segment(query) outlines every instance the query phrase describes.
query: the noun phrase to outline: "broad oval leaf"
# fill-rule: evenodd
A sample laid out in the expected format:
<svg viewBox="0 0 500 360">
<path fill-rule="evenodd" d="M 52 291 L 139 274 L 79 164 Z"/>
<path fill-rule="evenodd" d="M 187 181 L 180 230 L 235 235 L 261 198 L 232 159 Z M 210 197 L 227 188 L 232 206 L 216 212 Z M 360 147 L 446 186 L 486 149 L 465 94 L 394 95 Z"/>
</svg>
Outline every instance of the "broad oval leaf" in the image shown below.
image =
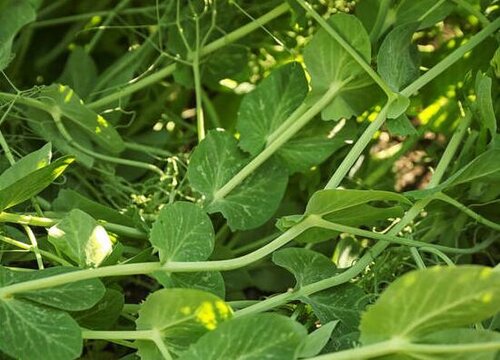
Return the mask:
<svg viewBox="0 0 500 360">
<path fill-rule="evenodd" d="M 365 90 L 361 94 L 360 90 L 372 84 L 371 79 L 366 72 L 343 47 L 332 38 L 325 29 L 320 29 L 304 49 L 304 59 L 307 70 L 311 76 L 312 98 L 322 95 L 334 84 L 345 83 L 339 93 L 322 112 L 322 119 L 327 120 L 333 119 L 337 120 L 343 117 L 348 118 L 365 110 L 367 106 L 367 99 Z M 371 53 L 371 46 L 369 37 L 361 22 L 355 16 L 339 13 L 329 17 L 328 22 L 332 28 L 355 49 L 367 63 L 370 63 Z"/>
<path fill-rule="evenodd" d="M 78 209 L 73 209 L 58 223 L 48 230 L 48 241 L 53 244 L 56 249 L 67 256 L 81 267 L 96 267 L 100 265 L 112 251 L 113 245 L 109 236 L 103 226 L 99 225 L 96 220 L 84 212 Z"/>
<path fill-rule="evenodd" d="M 55 179 L 61 175 L 64 171 L 75 159 L 69 155 L 58 159 L 49 165 L 46 166 L 32 172 L 28 175 L 19 178 L 12 184 L 0 189 L 0 211 L 4 210 L 27 200 L 36 195 L 50 185 Z"/>
<path fill-rule="evenodd" d="M 424 270 L 413 271 L 397 279 L 384 291 L 380 297 L 363 315 L 360 328 L 361 332 L 361 340 L 363 344 L 369 344 L 395 338 L 417 339 L 442 329 L 460 327 L 484 320 L 500 311 L 500 274 L 487 267 L 468 265 L 453 267 L 435 267 Z"/>
<path fill-rule="evenodd" d="M 305 328 L 300 324 L 286 317 L 275 314 L 259 314 L 249 317 L 244 317 L 223 323 L 216 330 L 206 334 L 185 353 L 181 355 L 180 360 L 217 360 L 221 359 L 244 360 L 259 360 L 263 359 L 282 360 L 289 360 L 296 359 L 301 344 L 307 335 Z"/>
<path fill-rule="evenodd" d="M 311 250 L 300 248 L 286 248 L 274 252 L 272 259 L 275 264 L 284 268 L 293 273 L 293 274 L 297 281 L 297 288 L 307 285 L 334 275 L 337 273 L 336 268 L 332 261 L 322 254 Z"/>
<path fill-rule="evenodd" d="M 206 260 L 212 253 L 214 246 L 214 230 L 210 219 L 200 207 L 192 203 L 184 202 L 176 202 L 164 206 L 158 215 L 157 219 L 153 225 L 150 235 L 150 242 L 159 252 L 161 262 L 176 261 L 197 261 Z"/>
<path fill-rule="evenodd" d="M 75 320 L 65 312 L 34 304 L 28 301 L 13 298 L 9 299 L 0 299 L 0 350 L 16 359 L 35 360 L 43 359 L 60 360 L 71 360 L 76 358 L 81 354 L 83 341 L 80 328 Z"/>
<path fill-rule="evenodd" d="M 222 198 L 215 198 L 216 193 L 220 189 L 245 166 L 249 159 L 238 147 L 236 139 L 227 132 L 211 131 L 193 152 L 187 173 L 188 178 L 193 188 L 205 196 L 206 210 L 210 213 L 221 212 L 227 220 L 231 229 L 245 230 L 257 227 L 268 221 L 276 211 L 283 196 L 288 180 L 287 170 L 277 161 L 271 158 L 258 168 L 227 195 Z"/>
<path fill-rule="evenodd" d="M 92 307 L 101 300 L 105 293 L 105 288 L 99 279 L 88 279 L 65 284 L 53 287 L 18 293 L 14 294 L 14 298 L 25 299 L 45 305 L 59 309 L 71 311 L 80 311 L 88 309 Z M 36 271 L 22 272 L 10 270 L 4 267 L 0 266 L 0 286 L 2 287 L 17 283 L 34 280 L 66 273 L 72 271 L 78 270 L 70 267 L 54 267 Z"/>
<path fill-rule="evenodd" d="M 120 316 L 123 309 L 124 301 L 124 296 L 120 291 L 112 289 L 107 289 L 101 300 L 92 307 L 86 310 L 71 313 L 72 317 L 77 321 L 79 325 L 85 328 L 99 330 L 108 329 L 112 328 Z"/>
<path fill-rule="evenodd" d="M 381 45 L 377 56 L 378 70 L 381 76 L 393 90 L 397 92 L 419 77 L 420 57 L 416 45 L 412 44 L 412 38 L 414 33 L 418 27 L 418 23 L 408 23 L 394 28 L 385 38 Z M 390 116 L 392 119 L 400 115 Z"/>
<path fill-rule="evenodd" d="M 213 294 L 193 289 L 162 289 L 151 294 L 141 306 L 136 324 L 138 330 L 148 330 L 155 329 L 161 332 L 162 339 L 171 352 L 176 353 L 184 350 L 206 332 L 215 329 L 232 316 L 232 309 L 222 300 Z M 139 353 L 144 359 L 162 358 L 152 342 L 146 341 L 138 341 Z"/>
<path fill-rule="evenodd" d="M 276 131 L 302 102 L 308 91 L 308 87 L 304 72 L 300 64 L 295 62 L 292 62 L 272 71 L 270 75 L 265 79 L 250 93 L 246 95 L 243 99 L 239 109 L 237 124 L 237 128 L 240 134 L 240 140 L 239 147 L 253 155 L 258 154 L 264 147 L 268 141 L 269 137 Z"/>
</svg>

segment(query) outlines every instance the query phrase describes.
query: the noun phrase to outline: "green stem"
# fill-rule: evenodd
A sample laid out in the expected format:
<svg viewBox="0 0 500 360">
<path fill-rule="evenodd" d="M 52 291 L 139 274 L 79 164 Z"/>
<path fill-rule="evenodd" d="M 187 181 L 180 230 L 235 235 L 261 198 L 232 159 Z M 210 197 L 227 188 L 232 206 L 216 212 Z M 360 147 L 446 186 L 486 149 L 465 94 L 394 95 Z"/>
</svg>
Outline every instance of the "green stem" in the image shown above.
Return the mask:
<svg viewBox="0 0 500 360">
<path fill-rule="evenodd" d="M 439 354 L 452 354 L 471 353 L 492 352 L 500 349 L 500 342 L 491 342 L 456 344 L 416 344 L 398 339 L 391 340 L 382 342 L 347 350 L 322 355 L 310 358 L 310 360 L 358 360 L 375 358 L 386 355 L 397 354 L 427 354 L 435 356 Z"/>
<path fill-rule="evenodd" d="M 0 288 L 0 298 L 4 298 L 9 297 L 16 293 L 23 292 L 52 287 L 73 282 L 100 277 L 121 276 L 145 274 L 150 274 L 156 271 L 177 272 L 220 271 L 232 270 L 246 266 L 263 258 L 289 242 L 306 230 L 311 227 L 311 221 L 306 220 L 294 226 L 284 233 L 279 237 L 267 245 L 249 254 L 236 258 L 228 260 L 212 261 L 190 262 L 169 262 L 163 265 L 158 262 L 154 262 L 112 265 L 93 269 L 87 269 L 19 283 Z"/>
<path fill-rule="evenodd" d="M 192 56 L 192 65 L 194 81 L 195 89 L 196 116 L 197 120 L 197 128 L 198 142 L 201 142 L 205 137 L 205 125 L 203 108 L 202 99 L 202 90 L 200 70 L 200 51 L 199 47 L 200 43 L 200 30 L 199 21 L 196 17 L 196 48 Z"/>
<path fill-rule="evenodd" d="M 34 252 L 34 248 L 33 245 L 29 245 L 20 241 L 1 235 L 0 236 L 0 241 L 2 241 L 9 244 L 17 247 L 21 249 L 29 251 Z M 46 258 L 58 263 L 61 265 L 66 266 L 73 266 L 72 264 L 65 260 L 47 251 L 41 250 L 43 249 L 38 249 L 38 252 Z"/>
<path fill-rule="evenodd" d="M 500 225 L 483 217 L 467 207 L 458 201 L 443 193 L 437 193 L 431 196 L 434 197 L 432 198 L 443 201 L 455 207 L 463 212 L 478 222 L 495 230 L 500 232 Z"/>
<path fill-rule="evenodd" d="M 117 340 L 121 339 L 140 340 L 152 340 L 156 333 L 156 330 L 146 330 L 124 331 L 97 331 L 82 329 L 82 339 L 105 340 Z"/>
<path fill-rule="evenodd" d="M 330 36 L 342 46 L 349 54 L 366 72 L 380 87 L 386 94 L 390 100 L 396 98 L 396 96 L 386 83 L 371 67 L 348 42 L 334 29 L 332 27 L 321 15 L 317 13 L 311 5 L 304 0 L 295 0 L 300 6 L 304 8 L 306 12 L 310 14 Z"/>
<path fill-rule="evenodd" d="M 498 18 L 492 22 L 482 30 L 471 38 L 463 45 L 454 51 L 444 59 L 429 70 L 418 79 L 401 91 L 402 95 L 407 97 L 412 95 L 431 81 L 460 59 L 462 59 L 464 55 L 496 31 L 497 31 L 500 26 L 500 18 Z"/>
<path fill-rule="evenodd" d="M 287 12 L 289 8 L 288 3 L 283 3 L 257 19 L 214 41 L 208 44 L 200 50 L 200 56 L 204 56 L 217 50 L 245 36 L 259 28 L 265 24 Z M 164 78 L 172 74 L 177 69 L 177 64 L 173 63 L 158 71 L 124 88 L 120 91 L 104 97 L 94 102 L 88 104 L 88 107 L 92 109 L 100 108 L 105 105 L 112 103 L 120 98 L 131 94 L 160 81 Z"/>
<path fill-rule="evenodd" d="M 58 223 L 62 219 L 58 218 L 54 218 L 40 217 L 29 215 L 0 212 L 0 222 L 15 223 L 23 225 L 27 225 L 38 226 L 47 228 L 52 226 Z M 103 221 L 99 221 L 101 225 L 105 227 L 106 229 L 119 235 L 128 237 L 136 239 L 147 239 L 147 234 L 144 233 L 134 228 L 129 227 L 122 225 Z"/>
<path fill-rule="evenodd" d="M 495 240 L 486 241 L 471 248 L 463 249 L 450 247 L 428 243 L 396 236 L 389 233 L 385 234 L 364 230 L 353 227 L 343 225 L 330 222 L 317 216 L 313 216 L 311 222 L 313 227 L 317 227 L 354 235 L 388 242 L 413 247 L 420 247 L 424 246 L 430 248 L 434 248 L 446 253 L 465 254 L 469 254 L 483 250 L 490 245 Z"/>
<path fill-rule="evenodd" d="M 379 113 L 376 118 L 367 128 L 356 142 L 325 186 L 325 189 L 333 189 L 339 186 L 344 177 L 355 163 L 363 151 L 373 138 L 374 134 L 378 131 L 385 121 L 387 116 L 387 112 L 393 100 L 389 100 Z"/>
<path fill-rule="evenodd" d="M 66 129 L 61 119 L 60 115 L 56 112 L 52 111 L 51 114 L 57 128 L 61 134 L 70 145 L 87 154 L 95 158 L 112 163 L 125 165 L 127 166 L 145 169 L 157 173 L 162 179 L 165 175 L 161 169 L 154 165 L 133 160 L 125 159 L 104 155 L 100 153 L 95 152 L 84 147 L 75 141 Z"/>
<path fill-rule="evenodd" d="M 329 104 L 342 88 L 345 84 L 344 83 L 333 83 L 325 94 L 313 105 L 284 130 L 280 135 L 275 137 L 275 140 L 271 143 L 241 170 L 222 187 L 216 191 L 213 198 L 213 202 L 222 199 L 251 174 L 268 159 L 286 142 L 291 138 L 304 126 L 320 112 L 325 106 Z M 296 116 L 297 110 L 290 116 L 292 117 Z M 303 107 L 299 107 L 300 111 L 302 111 Z"/>
<path fill-rule="evenodd" d="M 424 246 L 419 248 L 420 251 L 431 253 L 435 255 L 444 261 L 447 265 L 452 267 L 455 266 L 455 263 L 445 254 L 439 250 L 431 247 L 426 247 Z"/>
<path fill-rule="evenodd" d="M 425 263 L 422 258 L 417 248 L 415 247 L 410 247 L 410 252 L 416 264 L 418 269 L 425 269 L 426 267 Z"/>
<path fill-rule="evenodd" d="M 212 124 L 212 127 L 215 128 L 222 127 L 222 124 L 217 112 L 211 100 L 205 91 L 202 91 L 202 101 L 205 109 L 206 109 L 208 117 Z"/>
</svg>

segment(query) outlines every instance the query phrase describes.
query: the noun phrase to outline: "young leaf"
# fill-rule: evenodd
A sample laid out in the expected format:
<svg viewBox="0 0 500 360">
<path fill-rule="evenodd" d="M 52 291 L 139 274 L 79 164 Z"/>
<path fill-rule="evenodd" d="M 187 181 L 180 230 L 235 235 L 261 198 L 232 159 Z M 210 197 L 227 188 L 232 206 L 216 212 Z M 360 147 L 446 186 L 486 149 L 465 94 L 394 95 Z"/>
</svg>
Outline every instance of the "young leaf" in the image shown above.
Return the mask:
<svg viewBox="0 0 500 360">
<path fill-rule="evenodd" d="M 377 56 L 378 70 L 381 76 L 393 90 L 397 92 L 415 80 L 419 75 L 420 57 L 416 45 L 412 44 L 412 36 L 418 27 L 418 23 L 408 23 L 394 28 L 385 38 L 381 45 Z"/>
<path fill-rule="evenodd" d="M 39 96 L 39 100 L 51 106 L 56 106 L 63 116 L 86 132 L 90 136 L 93 141 L 106 150 L 112 153 L 119 153 L 125 149 L 124 143 L 119 134 L 108 121 L 85 106 L 77 94 L 72 89 L 67 86 L 54 84 L 43 88 Z"/>
<path fill-rule="evenodd" d="M 99 279 L 89 279 L 48 288 L 16 293 L 13 298 L 25 299 L 45 305 L 59 309 L 71 311 L 80 311 L 88 309 L 92 307 L 104 296 L 105 288 Z M 35 280 L 76 270 L 75 268 L 65 267 L 54 267 L 36 271 L 25 272 L 13 271 L 0 266 L 0 286 L 5 286 L 21 282 Z"/>
<path fill-rule="evenodd" d="M 38 150 L 31 153 L 20 159 L 14 164 L 0 175 L 0 189 L 10 186 L 24 177 L 29 175 L 33 172 L 46 166 L 49 165 L 52 155 L 50 142 Z"/>
<path fill-rule="evenodd" d="M 70 315 L 77 321 L 80 326 L 90 329 L 100 330 L 112 328 L 121 314 L 124 303 L 124 295 L 119 291 L 112 289 L 107 289 L 101 300 L 91 308 L 83 311 L 74 312 Z"/>
<path fill-rule="evenodd" d="M 184 202 L 174 202 L 163 207 L 159 214 L 157 219 L 153 225 L 150 236 L 150 242 L 159 252 L 161 262 L 176 261 L 198 261 L 205 260 L 211 255 L 214 245 L 214 230 L 210 219 L 200 207 L 192 203 Z"/>
<path fill-rule="evenodd" d="M 391 135 L 400 136 L 416 135 L 418 133 L 406 115 L 403 114 L 397 118 L 393 119 L 387 119 L 386 124 L 387 128 L 391 134 Z"/>
<path fill-rule="evenodd" d="M 220 189 L 247 163 L 248 159 L 238 147 L 235 138 L 226 132 L 212 131 L 207 136 L 193 152 L 189 165 L 187 175 L 192 187 L 205 196 L 206 210 L 210 213 L 221 212 L 227 220 L 231 229 L 237 229 L 241 230 L 254 228 L 263 224 L 276 212 L 285 190 L 288 179 L 287 170 L 278 162 L 272 159 L 269 160 L 257 169 L 238 186 L 222 199 L 214 198 L 215 193 Z"/>
<path fill-rule="evenodd" d="M 307 334 L 305 328 L 298 323 L 286 317 L 275 314 L 259 314 L 251 317 L 245 317 L 223 323 L 216 330 L 206 334 L 185 353 L 181 355 L 180 360 L 217 360 L 221 359 L 244 360 L 258 360 L 262 359 L 285 360 L 295 359 L 300 346 Z"/>
<path fill-rule="evenodd" d="M 271 72 L 271 74 L 258 85 L 255 90 L 245 96 L 240 106 L 237 123 L 237 129 L 240 133 L 240 148 L 253 155 L 258 154 L 265 146 L 270 135 L 277 130 L 301 103 L 304 99 L 308 91 L 308 87 L 304 72 L 300 64 L 295 62 L 291 62 Z"/>
<path fill-rule="evenodd" d="M 192 289 L 162 289 L 151 294 L 141 306 L 136 324 L 138 330 L 158 329 L 166 346 L 175 353 L 184 350 L 206 332 L 215 329 L 232 316 L 232 310 L 224 301 L 212 294 Z M 151 347 L 151 343 L 147 341 L 138 341 L 139 353 L 143 358 L 149 358 L 158 351 Z"/>
<path fill-rule="evenodd" d="M 327 120 L 337 120 L 343 117 L 347 118 L 358 114 L 366 109 L 366 93 L 364 88 L 370 85 L 372 81 L 365 71 L 347 52 L 344 48 L 333 39 L 324 29 L 320 29 L 304 49 L 304 59 L 307 70 L 311 76 L 312 96 L 314 98 L 323 94 L 335 83 L 348 82 L 342 88 L 340 92 L 322 112 L 322 119 Z M 351 44 L 366 62 L 370 63 L 371 53 L 371 46 L 369 37 L 361 22 L 355 16 L 339 13 L 330 17 L 328 22 L 339 34 Z M 361 96 L 364 100 L 362 104 L 358 103 Z"/>
<path fill-rule="evenodd" d="M 321 326 L 308 335 L 304 340 L 301 346 L 299 356 L 301 358 L 307 358 L 312 357 L 318 355 L 325 346 L 330 339 L 333 331 L 337 325 L 339 321 L 331 321 Z"/>
<path fill-rule="evenodd" d="M 36 305 L 28 301 L 12 298 L 10 299 L 0 299 L 0 350 L 15 359 L 36 360 L 40 359 L 63 360 L 71 360 L 76 358 L 82 353 L 82 340 L 80 327 L 67 313 L 46 307 Z"/>
<path fill-rule="evenodd" d="M 292 272 L 297 281 L 296 287 L 299 288 L 331 276 L 334 276 L 337 272 L 336 268 L 331 260 L 321 254 L 311 250 L 300 248 L 284 248 L 273 253 L 273 262 L 277 265 L 283 267 L 289 271 Z"/>
<path fill-rule="evenodd" d="M 69 164 L 73 162 L 74 158 L 70 156 L 66 156 L 58 159 L 49 165 L 41 168 L 30 173 L 30 174 L 16 180 L 16 182 L 6 187 L 0 188 L 0 211 L 4 210 L 27 200 L 36 195 L 48 186 L 58 177 L 62 174 Z"/>
<path fill-rule="evenodd" d="M 48 232 L 48 241 L 53 244 L 56 249 L 67 256 L 81 267 L 98 267 L 112 251 L 112 243 L 105 229 L 100 225 L 90 216 L 84 212 L 78 209 L 73 209 L 60 222 L 50 228 Z"/>
<path fill-rule="evenodd" d="M 494 271 L 490 268 L 471 265 L 454 267 L 434 267 L 429 269 L 410 272 L 393 282 L 382 294 L 375 304 L 369 307 L 363 315 L 360 328 L 361 332 L 361 340 L 364 345 L 386 340 L 396 337 L 411 339 L 417 339 L 436 331 L 448 328 L 460 327 L 484 320 L 500 311 L 500 273 Z"/>
<path fill-rule="evenodd" d="M 14 1 L 4 1 L 0 2 L 0 24 L 2 24 L 2 30 L 0 33 L 0 70 L 5 69 L 13 58 L 11 51 L 13 40 L 22 27 L 36 19 L 36 14 L 35 9 L 31 2 L 27 0 L 18 0 Z"/>
</svg>

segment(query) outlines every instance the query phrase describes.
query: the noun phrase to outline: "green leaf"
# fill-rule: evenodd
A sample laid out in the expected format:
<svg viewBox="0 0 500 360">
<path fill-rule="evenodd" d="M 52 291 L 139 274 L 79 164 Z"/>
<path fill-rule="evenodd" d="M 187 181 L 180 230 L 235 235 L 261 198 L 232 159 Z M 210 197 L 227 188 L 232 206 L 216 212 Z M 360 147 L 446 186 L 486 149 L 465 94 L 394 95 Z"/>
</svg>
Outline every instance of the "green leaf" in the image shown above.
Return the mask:
<svg viewBox="0 0 500 360">
<path fill-rule="evenodd" d="M 251 92 L 244 97 L 239 110 L 237 124 L 237 129 L 240 134 L 240 148 L 253 155 L 257 155 L 265 146 L 269 138 L 285 121 L 302 102 L 308 91 L 308 87 L 304 72 L 300 64 L 295 62 L 292 62 L 276 69 Z"/>
<path fill-rule="evenodd" d="M 478 112 L 480 116 L 481 121 L 484 125 L 489 131 L 493 141 L 496 137 L 497 133 L 497 122 L 495 117 L 495 113 L 492 98 L 492 79 L 489 77 L 481 73 L 478 73 L 476 79 L 476 85 L 477 107 Z"/>
<path fill-rule="evenodd" d="M 112 242 L 103 226 L 99 225 L 93 218 L 84 212 L 78 209 L 73 209 L 60 222 L 48 229 L 48 241 L 59 251 L 67 256 L 81 267 L 98 267 L 112 251 Z"/>
<path fill-rule="evenodd" d="M 500 311 L 500 274 L 487 267 L 468 265 L 453 267 L 435 267 L 424 270 L 413 271 L 397 279 L 385 290 L 375 304 L 369 307 L 362 317 L 361 326 L 361 340 L 364 345 L 386 340 L 397 337 L 409 339 L 416 339 L 442 329 L 460 327 L 484 320 Z"/>
<path fill-rule="evenodd" d="M 221 359 L 244 360 L 259 360 L 263 359 L 282 360 L 291 360 L 296 358 L 299 348 L 307 333 L 304 327 L 298 323 L 286 317 L 275 314 L 258 314 L 250 317 L 245 317 L 223 323 L 214 331 L 210 332 L 205 335 L 185 353 L 181 355 L 180 360 L 217 360 Z"/>
<path fill-rule="evenodd" d="M 367 203 L 378 201 L 385 201 L 394 202 L 411 205 L 411 202 L 405 197 L 399 194 L 392 192 L 372 190 L 355 190 L 333 189 L 331 190 L 322 190 L 315 192 L 308 202 L 304 215 L 308 215 L 313 214 L 321 216 L 329 215 L 333 213 Z"/>
<path fill-rule="evenodd" d="M 225 283 L 221 273 L 213 271 L 186 273 L 172 273 L 170 274 L 163 271 L 159 271 L 152 274 L 162 286 L 166 288 L 190 288 L 209 292 L 221 298 L 225 298 Z"/>
<path fill-rule="evenodd" d="M 35 171 L 49 165 L 52 155 L 50 142 L 38 150 L 31 153 L 20 159 L 14 164 L 0 175 L 0 189 L 6 188 Z"/>
<path fill-rule="evenodd" d="M 406 115 L 402 113 L 402 115 L 394 119 L 388 119 L 386 122 L 387 128 L 391 134 L 391 135 L 400 136 L 417 135 L 418 133 Z"/>
<path fill-rule="evenodd" d="M 61 115 L 84 131 L 90 136 L 92 141 L 111 153 L 119 153 L 125 149 L 124 143 L 119 134 L 109 122 L 101 116 L 86 107 L 78 96 L 73 90 L 67 86 L 54 84 L 43 88 L 39 96 L 39 100 L 53 107 L 57 107 Z"/>
<path fill-rule="evenodd" d="M 356 122 L 341 120 L 337 123 L 325 122 L 317 119 L 280 147 L 275 156 L 284 162 L 287 166 L 290 174 L 298 172 L 307 172 L 314 166 L 320 164 L 328 158 L 335 152 L 348 144 L 348 141 L 355 139 L 356 135 Z"/>
<path fill-rule="evenodd" d="M 49 165 L 32 172 L 30 174 L 16 180 L 16 182 L 6 187 L 0 189 L 0 211 L 4 210 L 27 200 L 36 195 L 48 186 L 58 177 L 62 174 L 69 164 L 73 162 L 74 158 L 70 156 L 65 156 L 58 159 Z"/>
<path fill-rule="evenodd" d="M 434 0 L 420 0 L 417 2 L 413 0 L 402 0 L 396 10 L 396 25 L 418 22 L 420 23 L 419 30 L 429 27 L 444 19 L 455 8 L 455 3 L 446 1 L 438 3 Z"/>
<path fill-rule="evenodd" d="M 368 301 L 367 296 L 361 288 L 353 284 L 344 284 L 340 286 L 315 293 L 300 300 L 311 306 L 314 313 L 322 323 L 327 323 L 331 321 L 340 320 L 339 328 L 343 334 L 356 331 L 360 320 L 361 314 L 365 307 Z"/>
<path fill-rule="evenodd" d="M 327 120 L 337 120 L 343 117 L 349 118 L 354 115 L 358 115 L 367 108 L 366 97 L 364 88 L 372 83 L 371 79 L 363 68 L 324 29 L 320 29 L 304 49 L 304 59 L 307 70 L 311 76 L 312 94 L 313 99 L 324 94 L 333 83 L 348 82 L 342 88 L 340 92 L 322 112 L 322 119 Z M 328 18 L 329 24 L 353 47 L 366 62 L 370 64 L 371 52 L 371 46 L 369 37 L 361 22 L 355 16 L 339 13 Z M 358 101 L 360 96 L 365 97 L 361 108 Z"/>
<path fill-rule="evenodd" d="M 14 56 L 11 52 L 12 44 L 15 37 L 22 27 L 36 19 L 36 14 L 34 6 L 28 0 L 22 0 L 10 1 L 0 1 L 0 22 L 1 26 L 0 33 L 0 71 L 6 68 Z"/>
<path fill-rule="evenodd" d="M 220 199 L 215 199 L 214 196 L 249 160 L 245 154 L 238 148 L 237 143 L 233 136 L 225 132 L 211 131 L 207 136 L 193 152 L 189 165 L 187 175 L 193 188 L 205 196 L 206 209 L 209 213 L 220 212 L 224 215 L 231 229 L 245 230 L 257 227 L 268 221 L 276 211 L 286 188 L 288 177 L 287 170 L 277 161 L 270 159 L 258 168 L 248 177 L 225 197 Z"/>
<path fill-rule="evenodd" d="M 81 46 L 77 46 L 71 50 L 71 51 L 62 74 L 59 78 L 58 82 L 67 86 L 72 89 L 82 98 L 87 98 L 96 84 L 97 78 L 97 68 L 91 56 Z"/>
<path fill-rule="evenodd" d="M 59 309 L 71 311 L 79 311 L 88 309 L 92 307 L 104 296 L 105 288 L 99 279 L 88 279 L 48 288 L 14 294 L 14 298 L 25 299 Z M 77 269 L 69 267 L 54 267 L 36 271 L 25 272 L 13 271 L 1 266 L 0 267 L 0 287 L 22 282 L 40 279 L 77 270 Z"/>
<path fill-rule="evenodd" d="M 339 321 L 332 321 L 322 325 L 307 336 L 302 343 L 299 355 L 300 358 L 307 358 L 312 357 L 318 355 L 325 346 L 330 339 L 333 331 L 337 325 Z"/>
<path fill-rule="evenodd" d="M 272 258 L 274 263 L 292 272 L 297 281 L 296 289 L 334 275 L 337 273 L 336 268 L 332 261 L 325 256 L 321 254 L 311 250 L 300 248 L 286 248 L 274 252 Z"/>
<path fill-rule="evenodd" d="M 407 196 L 417 199 L 429 196 L 440 191 L 446 190 L 458 185 L 480 180 L 496 181 L 500 176 L 500 163 L 498 160 L 500 156 L 500 149 L 492 149 L 483 153 L 463 167 L 439 185 L 431 189 L 412 191 L 406 193 Z"/>
<path fill-rule="evenodd" d="M 397 92 L 408 85 L 419 76 L 420 58 L 416 45 L 412 44 L 412 38 L 419 25 L 418 23 L 408 23 L 394 28 L 385 38 L 380 47 L 377 57 L 378 71 L 384 81 L 385 80 L 392 90 Z M 396 116 L 389 116 L 392 118 L 398 117 Z"/>
<path fill-rule="evenodd" d="M 117 224 L 128 226 L 134 221 L 131 218 L 122 214 L 118 211 L 112 208 L 91 200 L 77 192 L 70 189 L 61 189 L 58 194 L 57 198 L 52 203 L 53 210 L 59 212 L 69 212 L 73 209 L 78 209 L 92 216 L 93 218 Z"/>
<path fill-rule="evenodd" d="M 215 329 L 232 316 L 232 310 L 223 300 L 212 294 L 198 290 L 190 289 L 162 289 L 151 294 L 141 306 L 136 324 L 138 330 L 146 330 L 157 329 L 161 330 L 161 336 L 168 349 L 175 353 L 184 350 L 206 332 Z M 151 359 L 151 343 L 147 341 L 138 341 L 139 353 L 142 358 Z M 153 353 L 157 354 L 158 350 L 154 349 Z M 147 352 L 146 358 L 142 351 Z"/>
<path fill-rule="evenodd" d="M 101 300 L 91 308 L 87 310 L 71 313 L 72 317 L 77 321 L 79 325 L 88 329 L 100 330 L 112 328 L 121 314 L 124 303 L 124 295 L 119 291 L 112 289 L 107 289 Z"/>
<path fill-rule="evenodd" d="M 0 299 L 0 350 L 15 359 L 34 360 L 42 359 L 61 360 L 69 360 L 77 358 L 81 354 L 83 342 L 80 327 L 67 313 L 42 306 L 35 305 L 29 301 L 19 300 L 15 298 L 9 299 Z"/>
<path fill-rule="evenodd" d="M 153 225 L 150 236 L 150 242 L 159 252 L 161 262 L 176 261 L 197 261 L 206 260 L 212 253 L 214 246 L 214 230 L 210 219 L 200 207 L 192 203 L 184 202 L 176 202 L 164 206 L 158 215 L 157 219 Z"/>
</svg>

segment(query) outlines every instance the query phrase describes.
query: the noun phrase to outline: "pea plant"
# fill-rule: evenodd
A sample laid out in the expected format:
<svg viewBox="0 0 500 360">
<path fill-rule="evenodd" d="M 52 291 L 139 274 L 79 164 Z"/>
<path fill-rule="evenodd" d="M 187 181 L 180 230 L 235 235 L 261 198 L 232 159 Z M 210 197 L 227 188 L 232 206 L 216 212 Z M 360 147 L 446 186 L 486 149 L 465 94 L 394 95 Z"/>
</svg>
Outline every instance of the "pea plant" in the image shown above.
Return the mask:
<svg viewBox="0 0 500 360">
<path fill-rule="evenodd" d="M 5 359 L 303 359 L 498 359 L 500 355 L 500 272 L 499 261 L 500 141 L 497 127 L 500 70 L 499 3 L 495 0 L 367 0 L 345 1 L 107 0 L 95 2 L 0 0 L 0 326 L 0 358 Z"/>
</svg>

